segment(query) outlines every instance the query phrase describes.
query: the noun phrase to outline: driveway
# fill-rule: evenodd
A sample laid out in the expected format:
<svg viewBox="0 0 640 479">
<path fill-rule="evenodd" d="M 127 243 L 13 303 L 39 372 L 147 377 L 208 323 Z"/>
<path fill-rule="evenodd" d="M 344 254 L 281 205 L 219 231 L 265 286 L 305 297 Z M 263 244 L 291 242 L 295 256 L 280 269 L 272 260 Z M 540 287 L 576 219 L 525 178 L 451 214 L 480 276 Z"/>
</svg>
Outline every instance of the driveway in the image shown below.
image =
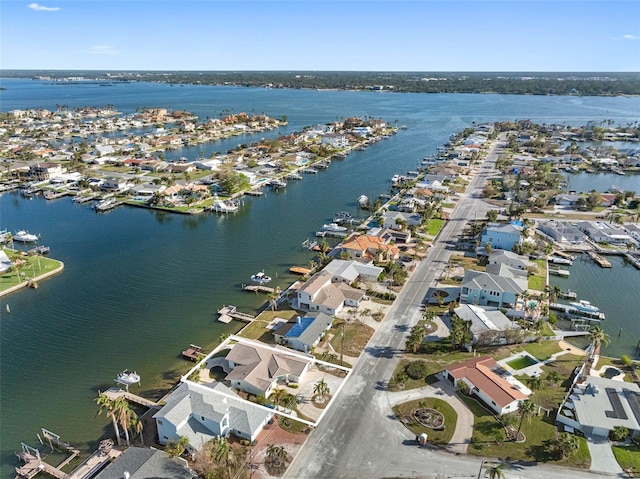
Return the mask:
<svg viewBox="0 0 640 479">
<path fill-rule="evenodd" d="M 456 429 L 449 444 L 446 449 L 454 453 L 466 454 L 473 432 L 474 418 L 472 413 L 466 405 L 458 397 L 455 393 L 455 388 L 445 380 L 441 380 L 432 385 L 400 392 L 388 392 L 388 399 L 390 408 L 398 404 L 413 400 L 429 397 L 443 400 L 453 407 L 457 415 Z"/>
<path fill-rule="evenodd" d="M 588 446 L 592 460 L 591 465 L 590 472 L 601 473 L 616 475 L 623 473 L 623 472 L 614 455 L 609 440 L 605 438 L 594 436 L 586 436 Z"/>
</svg>

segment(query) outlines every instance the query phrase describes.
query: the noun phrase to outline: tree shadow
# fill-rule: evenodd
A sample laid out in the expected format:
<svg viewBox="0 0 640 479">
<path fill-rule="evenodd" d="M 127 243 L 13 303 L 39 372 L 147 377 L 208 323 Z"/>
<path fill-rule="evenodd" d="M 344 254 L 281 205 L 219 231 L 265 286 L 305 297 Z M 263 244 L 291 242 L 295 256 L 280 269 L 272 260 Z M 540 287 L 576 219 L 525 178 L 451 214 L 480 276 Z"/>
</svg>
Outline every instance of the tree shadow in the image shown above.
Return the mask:
<svg viewBox="0 0 640 479">
<path fill-rule="evenodd" d="M 395 348 L 387 346 L 369 346 L 365 348 L 365 352 L 370 355 L 374 357 L 380 357 L 389 359 L 394 358 L 397 354 L 401 354 L 402 352 Z"/>
</svg>

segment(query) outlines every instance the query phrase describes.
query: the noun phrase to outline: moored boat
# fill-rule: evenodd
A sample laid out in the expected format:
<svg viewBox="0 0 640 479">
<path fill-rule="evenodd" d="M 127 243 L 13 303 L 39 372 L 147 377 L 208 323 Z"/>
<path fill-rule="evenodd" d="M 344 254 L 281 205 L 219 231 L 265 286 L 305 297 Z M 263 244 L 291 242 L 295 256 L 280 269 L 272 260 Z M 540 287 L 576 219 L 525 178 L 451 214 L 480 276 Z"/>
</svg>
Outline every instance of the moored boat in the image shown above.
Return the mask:
<svg viewBox="0 0 640 479">
<path fill-rule="evenodd" d="M 347 231 L 347 228 L 339 225 L 336 223 L 331 223 L 327 224 L 322 225 L 322 231 L 340 232 L 344 232 Z"/>
<path fill-rule="evenodd" d="M 589 301 L 585 300 L 579 300 L 575 302 L 571 302 L 570 305 L 577 309 L 579 311 L 581 311 L 589 313 L 597 313 L 599 312 L 599 308 L 591 304 Z"/>
<path fill-rule="evenodd" d="M 132 384 L 140 383 L 140 376 L 136 372 L 125 369 L 124 371 L 120 372 L 117 376 L 115 380 L 118 383 L 128 386 Z"/>
<path fill-rule="evenodd" d="M 28 231 L 22 230 L 17 232 L 13 235 L 13 240 L 21 242 L 26 243 L 36 242 L 38 240 L 38 236 L 33 234 L 28 233 Z"/>
<path fill-rule="evenodd" d="M 257 283 L 264 284 L 270 282 L 272 278 L 264 273 L 264 271 L 261 271 L 251 276 L 251 280 Z"/>
</svg>

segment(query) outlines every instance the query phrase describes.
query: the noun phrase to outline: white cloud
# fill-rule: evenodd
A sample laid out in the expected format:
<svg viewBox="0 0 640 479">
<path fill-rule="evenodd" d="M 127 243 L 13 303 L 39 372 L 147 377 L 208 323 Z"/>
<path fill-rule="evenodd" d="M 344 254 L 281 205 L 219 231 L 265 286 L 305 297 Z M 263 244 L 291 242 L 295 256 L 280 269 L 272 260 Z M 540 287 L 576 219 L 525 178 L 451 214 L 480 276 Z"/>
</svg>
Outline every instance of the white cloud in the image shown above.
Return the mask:
<svg viewBox="0 0 640 479">
<path fill-rule="evenodd" d="M 94 55 L 105 55 L 110 56 L 119 55 L 119 52 L 110 45 L 94 45 L 86 52 Z"/>
<path fill-rule="evenodd" d="M 625 35 L 624 34 L 622 38 L 625 40 L 640 40 L 640 36 L 628 34 Z"/>
<path fill-rule="evenodd" d="M 57 11 L 61 9 L 60 7 L 48 7 L 41 5 L 37 3 L 32 3 L 28 5 L 28 8 L 38 11 L 47 11 L 51 12 L 53 11 Z"/>
</svg>

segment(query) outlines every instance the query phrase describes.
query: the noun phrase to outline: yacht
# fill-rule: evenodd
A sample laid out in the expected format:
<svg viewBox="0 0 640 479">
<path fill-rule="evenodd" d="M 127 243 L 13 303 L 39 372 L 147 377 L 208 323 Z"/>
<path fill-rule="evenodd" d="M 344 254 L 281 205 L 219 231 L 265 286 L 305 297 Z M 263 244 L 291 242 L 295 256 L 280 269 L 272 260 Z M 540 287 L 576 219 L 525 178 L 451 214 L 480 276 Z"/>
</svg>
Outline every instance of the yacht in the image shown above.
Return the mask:
<svg viewBox="0 0 640 479">
<path fill-rule="evenodd" d="M 322 231 L 341 232 L 346 232 L 348 228 L 339 225 L 336 223 L 331 223 L 329 224 L 324 224 L 322 227 Z"/>
<path fill-rule="evenodd" d="M 238 203 L 236 201 L 232 201 L 228 200 L 228 201 L 221 200 L 216 194 L 213 205 L 211 207 L 211 211 L 222 213 L 234 213 L 238 211 L 239 207 Z"/>
<path fill-rule="evenodd" d="M 599 312 L 599 308 L 593 305 L 588 301 L 584 300 L 579 300 L 575 302 L 572 302 L 569 304 L 579 311 L 589 313 L 597 313 Z"/>
<path fill-rule="evenodd" d="M 28 231 L 22 230 L 17 232 L 13 236 L 13 240 L 21 242 L 26 243 L 36 242 L 38 240 L 38 236 L 33 234 L 28 233 Z"/>
</svg>

